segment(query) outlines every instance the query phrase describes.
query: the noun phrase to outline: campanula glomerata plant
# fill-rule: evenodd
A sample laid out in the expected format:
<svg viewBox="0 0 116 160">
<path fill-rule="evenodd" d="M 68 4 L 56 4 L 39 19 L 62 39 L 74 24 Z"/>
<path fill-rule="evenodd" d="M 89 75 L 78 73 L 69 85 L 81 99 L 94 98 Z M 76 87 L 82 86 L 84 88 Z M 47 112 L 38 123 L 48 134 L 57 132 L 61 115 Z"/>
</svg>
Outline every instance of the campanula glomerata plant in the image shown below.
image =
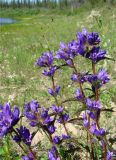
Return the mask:
<svg viewBox="0 0 116 160">
<path fill-rule="evenodd" d="M 101 61 L 107 59 L 106 51 L 101 49 L 100 44 L 101 40 L 97 32 L 88 32 L 84 29 L 76 34 L 76 38 L 67 44 L 60 42 L 60 46 L 58 50 L 54 53 L 50 51 L 45 52 L 36 60 L 35 65 L 42 68 L 42 75 L 50 78 L 53 85 L 47 88 L 48 94 L 54 98 L 54 104 L 51 104 L 51 106 L 43 106 L 37 101 L 33 99 L 29 102 L 25 103 L 23 113 L 15 106 L 12 110 L 9 103 L 4 103 L 4 105 L 0 105 L 0 137 L 2 138 L 8 134 L 11 136 L 12 140 L 16 142 L 22 150 L 22 160 L 37 160 L 39 156 L 38 152 L 33 149 L 35 148 L 31 145 L 34 137 L 40 128 L 49 140 L 51 148 L 47 148 L 47 160 L 62 160 L 79 159 L 79 157 L 73 157 L 78 152 L 82 157 L 84 152 L 87 154 L 85 159 L 90 160 L 111 160 L 114 155 L 111 145 L 107 137 L 108 131 L 101 126 L 100 119 L 102 112 L 108 110 L 103 108 L 102 104 L 100 101 L 100 96 L 102 88 L 105 84 L 109 82 L 109 77 L 105 69 L 103 68 L 98 69 L 97 64 Z M 61 88 L 60 84 L 57 84 L 55 77 L 55 73 L 64 67 L 71 68 L 72 73 L 69 77 L 73 83 L 77 84 L 77 88 L 75 88 L 75 92 L 72 96 L 72 98 L 68 98 L 64 101 L 58 99 L 58 94 L 59 96 Z M 78 134 L 76 138 L 72 135 L 71 135 L 66 125 L 68 123 L 72 122 L 80 121 L 79 126 L 85 131 L 86 141 L 78 141 Z M 76 103 L 82 103 L 82 116 L 76 117 L 77 118 L 71 117 L 65 108 L 67 103 L 73 101 Z M 76 63 L 80 64 L 74 58 L 79 56 L 91 62 L 91 69 L 87 72 L 78 70 Z M 19 123 L 24 116 L 27 119 L 31 128 L 31 131 L 23 125 L 20 126 Z M 58 127 L 58 124 L 62 125 L 65 131 L 59 135 L 57 131 Z M 90 95 L 88 96 L 85 91 L 86 85 L 89 86 Z M 36 132 L 32 132 L 34 128 L 38 128 Z M 57 64 L 60 60 L 60 65 Z M 99 153 L 96 151 L 99 150 Z"/>
</svg>

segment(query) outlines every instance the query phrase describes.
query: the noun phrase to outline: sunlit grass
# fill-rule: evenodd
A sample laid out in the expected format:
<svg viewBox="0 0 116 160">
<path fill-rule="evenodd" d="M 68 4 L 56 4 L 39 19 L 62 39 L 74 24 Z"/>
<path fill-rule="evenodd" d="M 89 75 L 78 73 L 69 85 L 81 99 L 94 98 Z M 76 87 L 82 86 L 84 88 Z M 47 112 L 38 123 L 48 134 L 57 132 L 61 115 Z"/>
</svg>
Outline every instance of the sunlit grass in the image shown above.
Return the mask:
<svg viewBox="0 0 116 160">
<path fill-rule="evenodd" d="M 42 97 L 46 97 L 47 92 L 43 91 L 47 82 L 49 84 L 47 80 L 44 84 L 41 80 L 41 73 L 34 65 L 35 60 L 41 55 L 41 53 L 50 49 L 54 52 L 58 49 L 59 43 L 61 41 L 67 42 L 75 38 L 75 32 L 80 30 L 84 27 L 91 31 L 95 31 L 99 32 L 102 40 L 102 44 L 103 48 L 108 50 L 108 56 L 116 58 L 115 53 L 116 47 L 115 49 L 116 38 L 115 40 L 116 35 L 115 28 L 116 23 L 115 18 L 115 7 L 111 6 L 113 7 L 109 10 L 106 5 L 102 8 L 97 8 L 93 11 L 84 9 L 82 13 L 81 9 L 73 14 L 69 12 L 59 14 L 59 11 L 54 12 L 50 11 L 43 12 L 35 11 L 23 10 L 23 14 L 21 16 L 21 10 L 13 10 L 9 9 L 8 12 L 1 10 L 1 14 L 4 17 L 10 17 L 18 20 L 17 23 L 8 25 L 0 26 L 0 43 L 1 47 L 0 52 L 0 62 L 1 70 L 0 77 L 1 75 L 0 86 L 1 93 L 0 100 L 3 101 L 7 101 L 9 96 L 9 95 L 16 94 L 16 95 L 13 101 L 18 103 L 23 104 L 25 100 L 33 98 L 38 98 L 42 100 Z M 115 70 L 113 61 L 108 61 L 103 65 L 107 65 L 107 69 L 109 73 L 113 75 L 113 81 L 115 81 Z M 61 83 L 62 87 L 65 80 L 67 85 L 71 82 L 67 76 L 68 71 L 66 70 L 62 76 L 64 77 Z M 86 64 L 79 66 L 80 69 L 84 69 L 89 67 L 90 63 L 81 62 Z M 43 84 L 43 88 L 39 87 Z M 64 94 L 67 91 L 63 90 Z M 71 92 L 68 94 L 72 94 Z"/>
</svg>

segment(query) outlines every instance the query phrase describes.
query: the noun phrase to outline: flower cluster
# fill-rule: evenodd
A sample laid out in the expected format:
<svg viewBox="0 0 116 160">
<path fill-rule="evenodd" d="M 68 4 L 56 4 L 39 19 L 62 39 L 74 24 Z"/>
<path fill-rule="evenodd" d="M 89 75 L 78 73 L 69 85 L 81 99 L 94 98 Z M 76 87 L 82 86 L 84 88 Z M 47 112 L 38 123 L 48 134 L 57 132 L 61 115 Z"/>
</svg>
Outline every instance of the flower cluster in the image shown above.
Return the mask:
<svg viewBox="0 0 116 160">
<path fill-rule="evenodd" d="M 40 67 L 45 67 L 48 69 L 44 69 L 42 73 L 43 73 L 43 75 L 51 77 L 52 76 L 53 76 L 57 68 L 55 68 L 57 67 L 53 65 L 53 58 L 54 60 L 53 53 L 52 52 L 48 52 L 46 53 L 47 52 L 43 53 L 43 54 L 40 58 L 39 57 L 35 63 L 35 65 L 39 66 Z"/>
<path fill-rule="evenodd" d="M 0 137 L 2 137 L 7 134 L 7 133 L 12 132 L 13 126 L 15 126 L 19 120 L 19 116 L 20 112 L 19 113 L 19 108 L 15 106 L 13 110 L 11 110 L 10 105 L 9 103 L 4 103 L 3 107 L 1 104 L 0 109 Z"/>
<path fill-rule="evenodd" d="M 61 160 L 64 153 L 68 153 L 66 146 L 69 144 L 71 152 L 73 156 L 78 149 L 81 143 L 77 144 L 78 142 L 74 140 L 72 136 L 68 130 L 66 124 L 80 119 L 80 123 L 87 133 L 87 144 L 82 144 L 86 150 L 88 153 L 88 147 L 90 153 L 91 159 L 94 159 L 94 148 L 92 144 L 94 140 L 102 143 L 102 156 L 106 160 L 111 160 L 113 153 L 109 147 L 106 135 L 107 130 L 101 127 L 99 121 L 100 116 L 102 108 L 102 104 L 100 101 L 100 91 L 103 85 L 107 83 L 109 79 L 107 72 L 102 68 L 97 71 L 96 64 L 100 61 L 106 59 L 106 51 L 101 49 L 100 44 L 101 41 L 97 32 L 89 32 L 85 29 L 83 29 L 82 32 L 78 32 L 75 39 L 70 42 L 66 44 L 60 41 L 60 46 L 58 50 L 54 53 L 50 52 L 45 52 L 36 60 L 35 65 L 42 67 L 42 74 L 45 76 L 50 77 L 52 84 L 47 90 L 50 96 L 54 99 L 54 103 L 49 106 L 41 106 L 39 102 L 33 99 L 29 102 L 25 103 L 22 115 L 19 117 L 20 111 L 16 106 L 11 110 L 9 102 L 4 104 L 5 105 L 0 105 L 0 138 L 10 133 L 14 141 L 23 149 L 26 154 L 22 156 L 22 160 L 33 160 L 38 159 L 37 154 L 33 151 L 32 142 L 34 136 L 38 132 L 30 132 L 29 129 L 22 125 L 17 127 L 13 127 L 17 124 L 21 117 L 25 117 L 29 123 L 30 127 L 34 127 L 43 131 L 48 138 L 51 144 L 51 147 L 48 151 L 48 160 Z M 69 98 L 63 101 L 63 96 L 59 96 L 61 88 L 61 86 L 55 83 L 55 74 L 62 66 L 69 67 L 73 74 L 69 75 L 69 76 L 73 83 L 77 84 L 78 87 L 74 93 L 73 98 Z M 73 101 L 81 103 L 82 109 L 84 112 L 82 118 L 78 117 L 74 118 L 69 118 L 69 113 L 67 112 L 68 108 L 65 108 L 65 103 L 69 101 Z M 91 63 L 92 71 L 84 72 L 86 71 L 80 71 L 76 68 L 75 59 L 78 55 L 86 59 L 89 59 Z M 59 135 L 57 131 L 59 125 L 64 127 L 65 132 Z M 86 94 L 85 89 L 86 83 L 90 85 L 87 86 L 92 95 Z M 61 148 L 65 150 L 63 154 L 60 154 Z M 56 65 L 58 60 L 61 60 L 60 65 Z M 92 143 L 90 146 L 88 142 Z M 71 144 L 74 143 L 74 145 Z M 64 158 L 67 159 L 67 157 Z"/>
<path fill-rule="evenodd" d="M 19 142 L 23 141 L 26 145 L 30 146 L 31 145 L 32 135 L 31 135 L 29 130 L 25 127 L 21 126 L 19 130 L 17 127 L 15 133 L 17 133 L 13 136 L 13 140 L 19 143 Z"/>
<path fill-rule="evenodd" d="M 24 115 L 30 122 L 30 126 L 34 127 L 36 126 L 40 126 L 44 129 L 50 134 L 53 134 L 55 131 L 55 121 L 59 122 L 60 123 L 64 123 L 69 119 L 69 115 L 65 113 L 63 113 L 63 107 L 59 106 L 59 107 L 55 105 L 53 105 L 46 109 L 44 107 L 40 107 L 38 102 L 33 100 L 32 101 L 25 104 L 24 109 Z"/>
</svg>

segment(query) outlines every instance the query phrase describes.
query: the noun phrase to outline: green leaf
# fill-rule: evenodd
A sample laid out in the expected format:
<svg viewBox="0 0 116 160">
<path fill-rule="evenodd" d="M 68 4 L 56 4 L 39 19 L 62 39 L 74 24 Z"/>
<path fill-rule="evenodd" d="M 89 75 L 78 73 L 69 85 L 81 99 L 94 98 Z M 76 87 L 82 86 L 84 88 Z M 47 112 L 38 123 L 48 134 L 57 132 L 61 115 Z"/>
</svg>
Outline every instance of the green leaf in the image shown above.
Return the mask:
<svg viewBox="0 0 116 160">
<path fill-rule="evenodd" d="M 0 156 L 5 154 L 5 153 L 3 149 L 3 148 L 0 147 Z"/>
</svg>

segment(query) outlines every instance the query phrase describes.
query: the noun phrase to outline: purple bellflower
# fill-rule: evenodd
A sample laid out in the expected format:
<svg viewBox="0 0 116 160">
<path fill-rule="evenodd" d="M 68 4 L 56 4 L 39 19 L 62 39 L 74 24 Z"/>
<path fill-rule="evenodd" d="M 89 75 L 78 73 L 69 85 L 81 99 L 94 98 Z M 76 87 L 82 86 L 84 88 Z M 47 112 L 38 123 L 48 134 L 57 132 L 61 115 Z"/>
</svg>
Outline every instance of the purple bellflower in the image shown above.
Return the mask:
<svg viewBox="0 0 116 160">
<path fill-rule="evenodd" d="M 71 138 L 69 135 L 62 134 L 61 138 L 60 136 L 55 136 L 53 137 L 53 141 L 55 144 L 59 144 L 63 141 L 61 140 L 65 140 Z"/>
<path fill-rule="evenodd" d="M 88 34 L 86 29 L 82 29 L 82 32 L 78 32 L 76 36 L 78 40 L 78 44 L 80 45 L 84 45 L 86 43 L 87 39 L 87 34 Z"/>
<path fill-rule="evenodd" d="M 18 128 L 16 129 L 18 134 L 16 135 L 14 135 L 13 140 L 17 142 L 19 142 L 23 141 L 26 145 L 30 146 L 31 144 L 32 136 L 29 131 L 26 127 L 21 126 L 19 130 Z"/>
<path fill-rule="evenodd" d="M 37 124 L 37 116 L 36 116 L 38 111 L 39 105 L 39 103 L 37 101 L 33 100 L 32 101 L 25 104 L 24 107 L 24 113 L 23 113 L 25 117 L 31 121 L 30 124 L 32 127 L 36 126 Z"/>
<path fill-rule="evenodd" d="M 58 136 L 54 136 L 53 139 L 53 141 L 55 144 L 59 144 L 61 142 L 61 138 Z"/>
<path fill-rule="evenodd" d="M 95 100 L 92 101 L 91 99 L 87 98 L 86 101 L 86 107 L 87 105 L 88 109 L 93 110 L 97 110 L 101 109 L 101 105 L 99 101 L 95 101 Z"/>
<path fill-rule="evenodd" d="M 58 95 L 60 88 L 60 86 L 55 86 L 55 88 L 54 89 L 48 88 L 48 92 L 51 96 L 55 96 L 54 97 Z"/>
<path fill-rule="evenodd" d="M 105 59 L 106 51 L 105 50 L 101 50 L 100 47 L 94 47 L 86 54 L 86 58 L 88 58 L 92 60 L 92 62 L 96 63 L 100 61 L 101 60 Z"/>
<path fill-rule="evenodd" d="M 49 116 L 48 116 L 44 119 L 43 124 L 44 126 L 47 131 L 51 134 L 53 134 L 55 132 L 54 119 Z"/>
<path fill-rule="evenodd" d="M 41 71 L 43 72 L 41 73 L 45 76 L 49 76 L 49 77 L 53 76 L 57 68 L 56 66 L 51 66 L 49 69 Z"/>
<path fill-rule="evenodd" d="M 47 116 L 44 120 L 43 124 L 49 124 L 53 122 L 53 118 L 52 118 L 49 116 Z"/>
<path fill-rule="evenodd" d="M 71 75 L 71 80 L 75 82 L 82 83 L 86 82 L 88 79 L 87 73 L 81 72 L 83 73 L 78 74 L 74 73 Z"/>
<path fill-rule="evenodd" d="M 110 80 L 106 71 L 102 68 L 98 73 L 97 76 L 99 80 L 100 80 L 102 84 L 104 84 L 108 82 Z"/>
<path fill-rule="evenodd" d="M 85 113 L 82 115 L 83 119 L 83 126 L 86 128 L 90 127 L 89 126 L 89 122 L 88 122 L 86 114 Z"/>
<path fill-rule="evenodd" d="M 112 152 L 108 150 L 107 153 L 106 160 L 111 160 L 113 155 L 113 152 Z"/>
<path fill-rule="evenodd" d="M 34 63 L 37 65 L 41 67 L 47 67 L 52 65 L 53 60 L 53 56 L 52 52 L 46 52 L 44 53 L 43 53 L 41 57 L 37 59 L 38 60 Z"/>
<path fill-rule="evenodd" d="M 66 114 L 61 114 L 59 119 L 58 120 L 59 123 L 64 123 L 68 121 L 69 119 L 69 115 L 65 113 Z"/>
<path fill-rule="evenodd" d="M 56 128 L 55 127 L 54 125 L 50 124 L 51 125 L 47 125 L 47 129 L 50 134 L 53 134 L 54 133 Z"/>
<path fill-rule="evenodd" d="M 18 107 L 15 106 L 12 111 L 10 108 L 10 104 L 8 103 L 4 103 L 4 106 L 1 107 L 0 112 L 0 137 L 2 137 L 8 133 L 8 132 L 12 131 L 12 127 L 17 124 L 17 123 L 19 120 L 19 115 L 20 113 Z"/>
<path fill-rule="evenodd" d="M 82 100 L 83 98 L 83 96 L 80 90 L 81 89 L 77 89 L 75 93 L 75 98 L 78 100 Z"/>
<path fill-rule="evenodd" d="M 75 49 L 76 45 L 75 47 L 76 44 L 75 41 L 72 41 L 71 43 L 70 41 L 68 45 L 64 44 L 66 43 L 60 42 L 60 48 L 56 53 L 55 59 L 56 58 L 64 60 L 67 65 L 72 66 L 73 64 L 72 65 L 72 60 L 75 56 L 76 55 L 75 51 L 76 53 Z"/>
<path fill-rule="evenodd" d="M 98 137 L 101 137 L 105 135 L 105 130 L 103 128 L 97 129 L 96 127 L 96 123 L 92 123 L 90 126 L 90 132 Z"/>
<path fill-rule="evenodd" d="M 100 39 L 98 33 L 96 32 L 90 32 L 92 33 L 88 33 L 87 38 L 89 44 L 92 45 L 96 45 L 100 43 Z"/>
<path fill-rule="evenodd" d="M 77 55 L 78 55 L 78 44 L 76 40 L 72 40 L 72 41 L 68 43 L 68 48 L 69 50 L 72 54 L 73 55 L 72 58 Z"/>
<path fill-rule="evenodd" d="M 78 41 L 78 48 L 77 52 L 81 55 L 84 56 L 86 52 L 87 48 L 87 35 L 88 33 L 86 29 L 83 29 L 82 32 L 78 32 L 76 36 Z"/>
<path fill-rule="evenodd" d="M 63 111 L 63 107 L 59 106 L 60 107 L 53 105 L 50 107 L 53 112 L 60 113 Z"/>
<path fill-rule="evenodd" d="M 62 134 L 62 139 L 67 139 L 72 138 L 68 135 Z"/>
<path fill-rule="evenodd" d="M 70 53 L 68 53 L 68 47 L 65 43 L 61 42 L 60 43 L 60 48 L 56 53 L 56 57 L 55 58 L 61 59 L 65 61 L 71 58 L 70 55 Z"/>
<path fill-rule="evenodd" d="M 96 118 L 95 113 L 88 110 L 86 112 L 90 117 L 90 118 L 94 120 Z"/>
<path fill-rule="evenodd" d="M 98 88 L 99 89 L 102 85 L 106 83 L 110 80 L 106 71 L 102 68 L 103 69 L 100 69 L 98 73 L 95 75 L 88 75 L 87 78 L 88 82 L 92 84 L 92 88 L 93 92 L 95 92 L 95 88 Z"/>
<path fill-rule="evenodd" d="M 42 106 L 41 111 L 40 117 L 44 119 L 46 119 L 48 116 L 48 109 L 46 109 L 43 107 Z"/>
</svg>

